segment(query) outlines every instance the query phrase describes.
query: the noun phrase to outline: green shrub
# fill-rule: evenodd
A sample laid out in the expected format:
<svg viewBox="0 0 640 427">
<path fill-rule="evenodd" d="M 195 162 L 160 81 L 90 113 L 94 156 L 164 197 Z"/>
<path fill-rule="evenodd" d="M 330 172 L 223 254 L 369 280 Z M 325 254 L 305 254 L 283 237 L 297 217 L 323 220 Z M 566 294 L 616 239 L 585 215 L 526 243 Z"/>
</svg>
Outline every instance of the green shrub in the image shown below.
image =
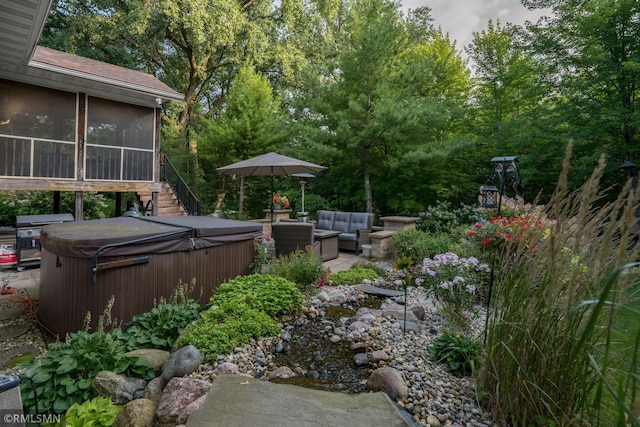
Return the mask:
<svg viewBox="0 0 640 427">
<path fill-rule="evenodd" d="M 333 282 L 333 284 L 337 286 L 342 285 L 355 285 L 360 284 L 366 279 L 370 280 L 374 280 L 379 277 L 377 272 L 375 270 L 366 268 L 353 268 L 348 270 L 343 270 L 329 275 L 329 280 Z"/>
<path fill-rule="evenodd" d="M 307 248 L 305 251 L 299 250 L 287 256 L 282 255 L 269 265 L 269 271 L 271 274 L 285 278 L 297 284 L 300 289 L 304 291 L 308 290 L 322 279 L 323 275 L 323 268 L 321 262 L 313 252 L 313 248 Z"/>
<path fill-rule="evenodd" d="M 445 332 L 432 341 L 432 356 L 436 362 L 444 364 L 453 373 L 457 375 L 466 375 L 472 373 L 476 366 L 479 356 L 479 343 L 475 340 L 460 334 L 454 334 Z"/>
<path fill-rule="evenodd" d="M 152 367 L 142 360 L 125 356 L 128 350 L 124 344 L 125 339 L 119 328 L 106 332 L 104 328 L 116 322 L 110 320 L 110 312 L 114 300 L 112 296 L 98 323 L 97 332 L 91 333 L 84 330 L 69 334 L 64 342 L 51 344 L 45 356 L 19 366 L 25 369 L 24 376 L 32 379 L 37 395 L 37 408 L 35 407 L 36 397 L 30 381 L 22 381 L 21 392 L 25 412 L 33 412 L 45 413 L 49 411 L 56 413 L 64 413 L 73 403 L 81 403 L 95 397 L 91 385 L 96 374 L 100 371 L 108 371 L 151 380 L 155 375 Z"/>
<path fill-rule="evenodd" d="M 235 278 L 222 285 L 215 291 L 210 304 L 220 306 L 232 302 L 241 302 L 253 309 L 261 311 L 274 318 L 282 315 L 298 313 L 302 310 L 303 302 L 302 294 L 293 282 L 282 277 L 268 274 L 264 275 L 254 274 Z"/>
<path fill-rule="evenodd" d="M 448 252 L 455 252 L 458 256 L 466 258 L 472 257 L 490 259 L 489 254 L 483 252 L 481 247 L 468 238 L 468 227 L 464 226 L 454 230 L 449 236 L 452 242 Z M 435 254 L 431 254 L 432 257 Z"/>
<path fill-rule="evenodd" d="M 456 237 L 446 233 L 432 234 L 415 229 L 404 229 L 395 232 L 392 237 L 393 244 L 398 258 L 410 258 L 419 264 L 424 258 L 428 258 L 436 254 L 449 252 L 451 248 L 464 236 Z"/>
<path fill-rule="evenodd" d="M 81 427 L 87 426 L 98 427 L 107 427 L 112 425 L 121 407 L 116 405 L 108 398 L 104 397 L 97 397 L 81 404 L 75 403 L 66 411 L 64 426 Z"/>
<path fill-rule="evenodd" d="M 316 219 L 316 214 L 318 210 L 324 209 L 328 209 L 328 201 L 323 197 L 317 194 L 313 193 L 307 193 L 305 196 L 305 210 L 310 213 L 310 218 Z M 297 207 L 297 199 L 295 204 Z"/>
<path fill-rule="evenodd" d="M 229 353 L 235 347 L 248 343 L 252 339 L 258 339 L 262 337 L 276 336 L 281 330 L 274 319 L 267 314 L 249 306 L 243 302 L 237 301 L 228 301 L 203 313 L 198 320 L 188 326 L 178 342 L 179 347 L 190 344 L 196 347 L 205 356 L 205 361 L 212 363 L 216 361 L 217 355 Z"/>
<path fill-rule="evenodd" d="M 351 269 L 357 269 L 361 268 L 375 271 L 379 277 L 384 277 L 387 273 L 384 268 L 376 263 L 369 260 L 358 260 L 352 264 Z"/>
<path fill-rule="evenodd" d="M 438 201 L 436 206 L 430 206 L 423 212 L 419 214 L 420 220 L 415 224 L 418 230 L 427 232 L 433 234 L 451 234 L 453 231 L 461 226 L 465 227 L 472 223 L 485 218 L 485 214 L 476 206 L 466 205 L 461 203 L 459 208 L 453 210 L 450 203 L 445 201 Z"/>
<path fill-rule="evenodd" d="M 49 214 L 53 212 L 53 191 L 7 191 L 5 192 L 0 192 L 0 225 L 14 225 L 15 221 L 16 215 L 26 215 Z M 83 215 L 85 220 L 105 218 L 103 211 L 107 205 L 103 194 L 86 192 L 83 197 Z M 60 212 L 75 213 L 75 192 L 61 192 Z"/>
</svg>

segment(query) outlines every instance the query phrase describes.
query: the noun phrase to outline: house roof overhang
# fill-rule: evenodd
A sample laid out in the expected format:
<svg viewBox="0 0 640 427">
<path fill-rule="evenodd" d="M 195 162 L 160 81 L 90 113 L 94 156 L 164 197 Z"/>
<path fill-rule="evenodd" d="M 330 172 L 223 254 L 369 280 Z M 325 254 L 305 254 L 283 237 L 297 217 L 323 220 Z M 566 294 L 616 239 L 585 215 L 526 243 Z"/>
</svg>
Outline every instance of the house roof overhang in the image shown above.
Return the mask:
<svg viewBox="0 0 640 427">
<path fill-rule="evenodd" d="M 82 92 L 92 96 L 145 106 L 156 107 L 168 100 L 182 101 L 184 96 L 171 88 L 152 75 L 36 45 L 42 31 L 52 1 L 22 0 L 18 2 L 10 0 L 0 0 L 0 52 L 4 53 L 0 61 L 0 78 L 56 89 L 74 92 Z"/>
<path fill-rule="evenodd" d="M 53 0 L 0 0 L 0 52 L 2 52 L 2 56 L 1 60 L 3 64 L 26 64 L 30 59 L 41 34 L 47 15 Z"/>
</svg>

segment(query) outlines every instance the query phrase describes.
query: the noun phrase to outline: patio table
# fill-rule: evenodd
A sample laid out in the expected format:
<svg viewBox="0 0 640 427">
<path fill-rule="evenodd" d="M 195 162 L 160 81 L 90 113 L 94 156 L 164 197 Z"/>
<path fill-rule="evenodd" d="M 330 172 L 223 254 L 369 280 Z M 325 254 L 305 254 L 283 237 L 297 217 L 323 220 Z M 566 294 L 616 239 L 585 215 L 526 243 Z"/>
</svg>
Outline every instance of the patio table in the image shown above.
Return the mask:
<svg viewBox="0 0 640 427">
<path fill-rule="evenodd" d="M 320 242 L 320 250 L 321 258 L 323 262 L 329 260 L 337 258 L 339 256 L 338 239 L 340 232 L 336 231 L 326 230 L 314 230 L 314 240 Z"/>
</svg>

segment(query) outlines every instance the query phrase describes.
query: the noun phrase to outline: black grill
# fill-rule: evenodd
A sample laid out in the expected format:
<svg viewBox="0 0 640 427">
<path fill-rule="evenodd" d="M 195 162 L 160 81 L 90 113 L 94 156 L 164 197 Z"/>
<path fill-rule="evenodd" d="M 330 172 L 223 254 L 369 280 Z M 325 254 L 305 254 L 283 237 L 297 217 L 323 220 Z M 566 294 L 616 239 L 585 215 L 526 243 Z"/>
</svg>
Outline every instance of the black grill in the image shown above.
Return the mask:
<svg viewBox="0 0 640 427">
<path fill-rule="evenodd" d="M 73 214 L 65 214 L 24 215 L 16 215 L 16 240 L 17 262 L 16 266 L 19 271 L 27 267 L 36 267 L 40 265 L 40 256 L 22 259 L 21 254 L 23 250 L 40 252 L 40 233 L 41 227 L 50 224 L 74 221 Z"/>
</svg>

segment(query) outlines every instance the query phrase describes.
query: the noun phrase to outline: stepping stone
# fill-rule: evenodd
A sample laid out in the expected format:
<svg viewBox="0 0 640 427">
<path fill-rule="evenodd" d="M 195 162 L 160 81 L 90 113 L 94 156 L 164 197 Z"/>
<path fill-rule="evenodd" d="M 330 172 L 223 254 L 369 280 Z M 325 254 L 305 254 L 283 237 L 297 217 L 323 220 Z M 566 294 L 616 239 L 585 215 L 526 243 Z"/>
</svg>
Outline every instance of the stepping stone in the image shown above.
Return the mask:
<svg viewBox="0 0 640 427">
<path fill-rule="evenodd" d="M 16 317 L 21 315 L 27 311 L 23 308 L 18 306 L 13 306 L 9 307 L 2 307 L 0 310 L 0 321 L 8 320 Z"/>
<path fill-rule="evenodd" d="M 365 293 L 380 296 L 389 297 L 404 296 L 404 291 L 399 291 L 386 289 L 372 286 L 368 285 L 357 286 L 356 289 Z"/>
<path fill-rule="evenodd" d="M 7 362 L 20 356 L 37 356 L 42 352 L 39 348 L 32 346 L 21 346 L 4 350 L 0 350 L 0 368 L 7 368 Z"/>
<path fill-rule="evenodd" d="M 0 331 L 0 341 L 5 342 L 23 335 L 29 331 L 32 325 L 27 325 L 21 324 L 23 325 L 12 325 L 3 327 Z"/>
</svg>

